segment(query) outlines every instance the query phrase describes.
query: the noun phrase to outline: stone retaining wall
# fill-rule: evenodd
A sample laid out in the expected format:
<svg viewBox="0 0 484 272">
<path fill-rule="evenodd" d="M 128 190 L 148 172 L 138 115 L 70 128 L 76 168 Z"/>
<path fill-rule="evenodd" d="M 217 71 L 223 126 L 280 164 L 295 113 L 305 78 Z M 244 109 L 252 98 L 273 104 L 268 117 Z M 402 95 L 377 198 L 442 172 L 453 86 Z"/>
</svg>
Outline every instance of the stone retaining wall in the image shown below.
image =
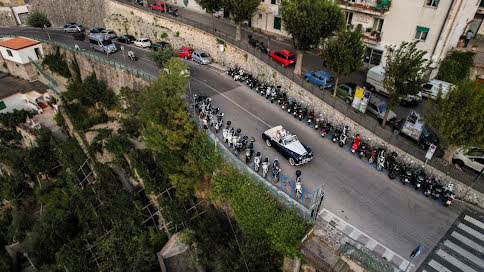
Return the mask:
<svg viewBox="0 0 484 272">
<path fill-rule="evenodd" d="M 142 31 L 143 35 L 159 41 L 159 32 L 166 32 L 169 40 L 175 47 L 182 46 L 188 46 L 205 51 L 211 55 L 215 62 L 223 66 L 230 67 L 236 65 L 266 81 L 282 86 L 288 95 L 309 106 L 319 112 L 325 112 L 326 116 L 330 117 L 332 122 L 348 125 L 352 133 L 358 132 L 365 139 L 371 138 L 371 144 L 383 145 L 390 151 L 398 152 L 400 158 L 408 162 L 412 161 L 416 164 L 424 164 L 420 160 L 387 143 L 379 137 L 348 118 L 332 107 L 298 85 L 253 55 L 230 44 L 225 43 L 214 36 L 201 30 L 158 15 L 147 12 L 110 0 L 106 0 L 106 12 L 111 15 L 105 19 L 106 26 L 115 29 L 126 29 L 130 31 Z M 457 198 L 462 198 L 467 188 L 466 185 L 427 165 L 425 169 L 435 175 L 441 176 L 444 183 L 452 182 L 455 184 L 454 189 Z M 484 195 L 472 189 L 466 196 L 465 201 L 484 208 Z M 183 44 L 184 39 L 188 44 Z"/>
</svg>

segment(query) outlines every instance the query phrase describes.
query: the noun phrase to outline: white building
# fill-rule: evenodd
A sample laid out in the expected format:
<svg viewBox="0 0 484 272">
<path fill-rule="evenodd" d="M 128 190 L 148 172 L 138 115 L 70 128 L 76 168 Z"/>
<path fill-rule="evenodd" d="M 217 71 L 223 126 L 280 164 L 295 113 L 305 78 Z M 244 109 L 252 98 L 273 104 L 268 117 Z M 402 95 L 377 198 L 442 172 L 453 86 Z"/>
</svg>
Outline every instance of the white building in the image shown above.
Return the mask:
<svg viewBox="0 0 484 272">
<path fill-rule="evenodd" d="M 30 62 L 30 60 L 37 61 L 41 59 L 43 54 L 42 48 L 40 42 L 33 40 L 28 39 L 21 37 L 0 41 L 0 53 L 3 63 L 5 63 L 7 71 L 11 74 L 23 78 L 30 80 L 36 80 L 38 77 L 36 70 Z"/>
<path fill-rule="evenodd" d="M 15 110 L 28 110 L 40 113 L 48 106 L 46 101 L 49 100 L 49 95 L 47 92 L 43 93 L 39 92 L 41 91 L 33 90 L 24 93 L 11 90 L 0 90 L 0 114 L 12 112 Z"/>
</svg>

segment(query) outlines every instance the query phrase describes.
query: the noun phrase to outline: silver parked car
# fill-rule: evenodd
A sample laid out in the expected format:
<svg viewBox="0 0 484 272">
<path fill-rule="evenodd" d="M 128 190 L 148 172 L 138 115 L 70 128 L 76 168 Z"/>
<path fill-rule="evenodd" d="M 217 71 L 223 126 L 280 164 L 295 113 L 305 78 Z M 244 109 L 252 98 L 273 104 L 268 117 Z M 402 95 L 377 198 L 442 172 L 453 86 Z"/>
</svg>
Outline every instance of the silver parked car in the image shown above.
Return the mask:
<svg viewBox="0 0 484 272">
<path fill-rule="evenodd" d="M 117 37 L 116 33 L 112 30 L 108 30 L 104 29 L 106 30 L 102 30 L 100 33 L 104 35 L 110 39 L 116 38 Z"/>
<path fill-rule="evenodd" d="M 387 106 L 385 102 L 377 97 L 372 97 L 369 102 L 367 107 L 366 112 L 376 117 L 380 123 L 382 122 L 386 111 Z M 390 111 L 387 118 L 387 122 L 390 123 L 394 123 L 396 120 L 397 115 L 392 111 Z"/>
<path fill-rule="evenodd" d="M 205 53 L 207 52 L 197 50 L 192 53 L 192 60 L 201 64 L 208 64 L 212 62 L 212 60 L 208 53 Z"/>
<path fill-rule="evenodd" d="M 458 165 L 461 167 L 466 166 L 478 172 L 479 172 L 483 169 L 484 165 L 484 150 L 477 147 L 471 147 L 467 149 L 463 148 L 459 148 L 455 153 L 453 156 L 452 161 L 453 163 Z"/>
<path fill-rule="evenodd" d="M 71 24 L 73 25 L 68 24 L 66 26 L 65 24 L 64 32 L 82 32 L 84 31 L 84 27 L 82 25 L 76 24 Z"/>
</svg>

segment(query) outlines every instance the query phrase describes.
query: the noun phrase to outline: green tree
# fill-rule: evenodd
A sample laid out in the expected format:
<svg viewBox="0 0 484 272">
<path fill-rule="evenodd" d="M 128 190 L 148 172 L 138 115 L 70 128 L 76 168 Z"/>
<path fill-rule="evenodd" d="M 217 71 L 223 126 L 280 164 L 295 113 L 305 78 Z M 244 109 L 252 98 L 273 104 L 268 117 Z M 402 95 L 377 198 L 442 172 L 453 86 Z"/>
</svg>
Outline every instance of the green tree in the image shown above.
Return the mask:
<svg viewBox="0 0 484 272">
<path fill-rule="evenodd" d="M 64 77 L 65 78 L 71 78 L 71 74 L 65 58 L 65 54 L 60 53 L 60 51 L 59 47 L 56 47 L 55 52 L 54 54 L 46 54 L 43 59 L 42 62 L 42 66 L 47 66 L 51 71 L 60 75 Z"/>
<path fill-rule="evenodd" d="M 444 158 L 450 163 L 455 152 L 459 147 L 484 146 L 484 109 L 482 105 L 484 105 L 484 87 L 476 88 L 476 81 L 466 80 L 460 82 L 444 96 L 440 93 L 435 101 L 429 99 L 428 101 L 425 117 L 428 124 L 437 130 L 444 139 L 447 146 L 446 153 Z"/>
<path fill-rule="evenodd" d="M 385 71 L 383 85 L 389 94 L 389 103 L 382 122 L 382 128 L 386 125 L 388 114 L 400 101 L 403 96 L 408 95 L 416 95 L 421 89 L 422 85 L 426 82 L 425 73 L 428 69 L 430 62 L 425 58 L 426 52 L 417 48 L 418 41 L 414 42 L 402 42 L 399 47 L 393 46 L 388 46 L 387 49 Z"/>
<path fill-rule="evenodd" d="M 344 25 L 344 14 L 338 3 L 330 0 L 282 0 L 281 11 L 284 28 L 292 37 L 292 42 L 294 47 L 297 51 L 297 56 L 294 73 L 300 75 L 302 70 L 303 54 L 306 51 L 319 45 L 321 41 L 333 35 L 334 31 L 341 29 Z"/>
<path fill-rule="evenodd" d="M 45 26 L 50 26 L 50 22 L 48 18 L 46 13 L 42 11 L 38 10 L 32 10 L 29 14 L 27 18 L 27 23 L 29 26 L 42 28 Z"/>
<path fill-rule="evenodd" d="M 470 51 L 452 51 L 442 62 L 440 66 L 439 71 L 437 78 L 444 81 L 456 84 L 460 81 L 469 78 L 470 69 L 474 64 L 474 59 L 475 53 Z"/>
<path fill-rule="evenodd" d="M 169 49 L 160 49 L 155 51 L 150 52 L 149 57 L 150 55 L 151 60 L 161 69 L 163 69 L 165 67 L 165 63 L 169 61 L 170 59 L 176 57 L 175 52 Z"/>
<path fill-rule="evenodd" d="M 76 238 L 65 243 L 55 255 L 56 259 L 56 265 L 60 271 L 65 271 L 74 272 L 95 271 L 96 269 L 90 261 L 89 251 L 86 248 L 87 244 L 79 238 Z"/>
<path fill-rule="evenodd" d="M 128 153 L 133 147 L 134 146 L 132 142 L 130 141 L 125 137 L 120 136 L 116 135 L 113 135 L 105 139 L 105 141 L 104 145 L 107 150 L 113 153 L 118 156 L 121 156 Z"/>
<path fill-rule="evenodd" d="M 229 10 L 233 20 L 236 25 L 236 40 L 239 41 L 241 40 L 241 26 L 242 22 L 247 21 L 252 19 L 254 13 L 261 2 L 260 0 L 222 0 L 225 8 Z"/>
<path fill-rule="evenodd" d="M 359 70 L 363 64 L 363 58 L 367 47 L 362 43 L 362 35 L 361 28 L 357 27 L 354 31 L 347 30 L 338 33 L 334 39 L 330 39 L 325 42 L 321 55 L 325 61 L 325 64 L 331 72 L 335 75 L 335 79 L 333 96 L 336 96 L 339 79 Z"/>
<path fill-rule="evenodd" d="M 221 0 L 195 0 L 196 3 L 204 9 L 205 9 L 205 11 L 211 15 L 211 21 L 212 29 L 214 29 L 214 13 L 220 10 L 223 6 L 223 4 Z"/>
</svg>

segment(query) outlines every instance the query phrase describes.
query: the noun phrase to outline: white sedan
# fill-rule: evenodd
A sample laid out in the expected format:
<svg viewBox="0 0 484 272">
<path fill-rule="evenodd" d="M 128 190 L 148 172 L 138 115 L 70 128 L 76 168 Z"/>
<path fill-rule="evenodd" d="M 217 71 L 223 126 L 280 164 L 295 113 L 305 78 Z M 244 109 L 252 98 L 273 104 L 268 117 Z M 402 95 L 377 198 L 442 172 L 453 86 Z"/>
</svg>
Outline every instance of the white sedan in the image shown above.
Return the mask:
<svg viewBox="0 0 484 272">
<path fill-rule="evenodd" d="M 134 43 L 135 45 L 142 48 L 146 48 L 151 46 L 151 41 L 147 38 L 139 38 L 134 41 Z"/>
</svg>

